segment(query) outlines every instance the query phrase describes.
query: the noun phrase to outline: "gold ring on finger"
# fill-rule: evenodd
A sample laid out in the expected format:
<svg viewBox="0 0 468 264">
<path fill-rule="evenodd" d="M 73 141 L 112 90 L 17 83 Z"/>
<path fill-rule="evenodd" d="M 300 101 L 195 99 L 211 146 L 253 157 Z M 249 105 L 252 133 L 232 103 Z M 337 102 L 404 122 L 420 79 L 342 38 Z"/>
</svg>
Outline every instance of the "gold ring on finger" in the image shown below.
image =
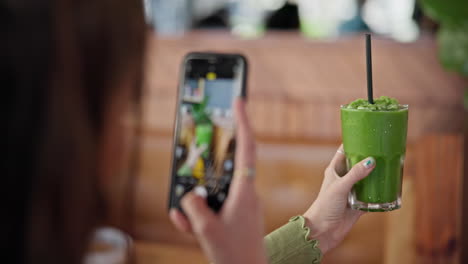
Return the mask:
<svg viewBox="0 0 468 264">
<path fill-rule="evenodd" d="M 255 177 L 255 169 L 253 168 L 243 168 L 234 171 L 234 177 L 245 177 L 253 180 Z"/>
</svg>

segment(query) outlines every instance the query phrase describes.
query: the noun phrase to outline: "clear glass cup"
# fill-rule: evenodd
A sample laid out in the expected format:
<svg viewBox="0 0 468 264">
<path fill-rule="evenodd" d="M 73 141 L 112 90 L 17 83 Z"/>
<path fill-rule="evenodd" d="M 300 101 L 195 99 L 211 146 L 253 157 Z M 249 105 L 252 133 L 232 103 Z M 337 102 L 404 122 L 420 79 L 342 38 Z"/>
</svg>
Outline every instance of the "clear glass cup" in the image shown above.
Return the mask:
<svg viewBox="0 0 468 264">
<path fill-rule="evenodd" d="M 349 109 L 345 106 L 341 106 L 342 137 L 347 163 L 348 170 L 357 163 L 371 155 L 376 161 L 376 166 L 369 176 L 355 184 L 350 192 L 348 201 L 351 208 L 366 211 L 389 211 L 397 209 L 401 207 L 401 197 L 403 170 L 406 148 L 406 144 L 408 117 L 408 105 L 401 105 L 398 110 L 383 110 Z"/>
</svg>

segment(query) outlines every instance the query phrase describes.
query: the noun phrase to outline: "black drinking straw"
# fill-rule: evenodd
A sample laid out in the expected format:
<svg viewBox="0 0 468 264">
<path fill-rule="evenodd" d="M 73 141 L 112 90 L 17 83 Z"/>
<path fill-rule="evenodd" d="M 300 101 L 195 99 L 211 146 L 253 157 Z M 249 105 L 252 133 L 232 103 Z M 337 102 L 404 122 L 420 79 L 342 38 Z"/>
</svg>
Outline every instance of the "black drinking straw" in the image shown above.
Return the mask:
<svg viewBox="0 0 468 264">
<path fill-rule="evenodd" d="M 366 34 L 366 57 L 367 77 L 367 85 L 368 99 L 369 103 L 374 104 L 373 95 L 372 73 L 372 66 L 371 47 L 371 36 L 370 34 Z"/>
</svg>

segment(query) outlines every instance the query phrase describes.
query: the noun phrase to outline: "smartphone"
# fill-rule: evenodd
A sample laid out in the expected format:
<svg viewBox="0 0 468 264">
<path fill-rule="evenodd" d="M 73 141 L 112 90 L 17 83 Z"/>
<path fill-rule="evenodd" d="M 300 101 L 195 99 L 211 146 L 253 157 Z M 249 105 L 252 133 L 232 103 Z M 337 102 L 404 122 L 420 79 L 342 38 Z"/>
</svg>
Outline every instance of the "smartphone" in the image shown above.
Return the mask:
<svg viewBox="0 0 468 264">
<path fill-rule="evenodd" d="M 196 187 L 201 186 L 206 192 L 208 205 L 216 212 L 220 210 L 229 193 L 229 189 L 234 170 L 236 142 L 233 103 L 236 98 L 241 97 L 246 98 L 247 59 L 239 54 L 203 53 L 190 53 L 184 58 L 180 73 L 172 155 L 171 180 L 169 199 L 169 208 L 177 208 L 181 210 L 180 203 L 181 198 Z"/>
</svg>

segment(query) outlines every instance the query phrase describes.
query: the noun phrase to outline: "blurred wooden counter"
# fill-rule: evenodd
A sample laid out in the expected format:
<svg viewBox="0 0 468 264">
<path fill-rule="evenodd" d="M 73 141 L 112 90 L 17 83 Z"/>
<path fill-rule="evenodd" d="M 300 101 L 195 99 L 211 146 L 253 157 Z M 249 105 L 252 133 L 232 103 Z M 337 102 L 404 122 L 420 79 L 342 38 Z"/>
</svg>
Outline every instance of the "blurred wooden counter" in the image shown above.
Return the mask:
<svg viewBox="0 0 468 264">
<path fill-rule="evenodd" d="M 339 144 L 296 144 L 268 143 L 260 142 L 258 146 L 257 179 L 256 183 L 258 192 L 264 208 L 266 233 L 270 232 L 284 224 L 291 216 L 303 213 L 313 201 L 318 193 L 323 176 L 323 171 L 334 154 Z M 169 167 L 171 144 L 170 138 L 166 138 L 149 134 L 144 140 L 143 149 L 144 156 L 138 188 L 136 218 L 137 239 L 144 245 L 143 250 L 139 252 L 141 258 L 161 260 L 153 263 L 184 263 L 185 254 L 201 254 L 193 238 L 176 231 L 168 219 L 166 208 L 167 204 L 167 193 L 169 182 Z M 407 252 L 392 257 L 402 263 L 411 263 L 413 236 L 413 220 L 412 213 L 414 209 L 412 183 L 414 168 L 409 165 L 405 171 L 405 192 L 402 210 L 386 213 L 376 213 L 363 216 L 340 247 L 327 254 L 324 264 L 341 263 L 356 263 L 367 264 L 382 263 L 395 251 L 387 250 L 386 245 L 391 244 L 395 246 L 391 249 L 409 248 Z M 414 164 L 414 148 L 409 146 L 407 156 L 408 164 Z M 194 263 L 198 263 L 199 257 L 194 256 Z"/>
<path fill-rule="evenodd" d="M 176 232 L 169 221 L 166 208 L 169 174 L 172 132 L 177 91 L 178 69 L 184 55 L 190 51 L 219 51 L 244 53 L 250 60 L 249 93 L 249 112 L 259 141 L 258 154 L 258 186 L 260 196 L 265 205 L 266 232 L 270 231 L 286 222 L 290 216 L 303 212 L 316 196 L 320 186 L 325 168 L 340 142 L 339 106 L 356 98 L 365 96 L 365 75 L 364 42 L 360 36 L 343 38 L 333 42 L 307 41 L 295 32 L 269 32 L 264 38 L 250 41 L 235 39 L 226 32 L 191 32 L 180 39 L 157 39 L 151 34 L 148 43 L 144 104 L 145 108 L 140 177 L 137 184 L 135 229 L 137 242 L 137 254 L 142 263 L 206 263 L 193 238 Z M 429 240 L 415 243 L 414 239 L 432 239 L 438 221 L 444 221 L 442 216 L 428 219 L 426 225 L 414 224 L 417 202 L 432 194 L 433 181 L 419 186 L 425 175 L 418 175 L 426 160 L 432 162 L 437 152 L 423 159 L 415 153 L 426 153 L 418 147 L 424 144 L 423 138 L 429 132 L 461 134 L 463 115 L 462 98 L 464 82 L 453 74 L 445 72 L 438 63 L 435 40 L 425 36 L 412 44 L 401 44 L 375 37 L 373 47 L 375 96 L 386 95 L 398 98 L 403 104 L 410 104 L 409 139 L 404 182 L 403 208 L 394 212 L 367 214 L 360 220 L 341 246 L 328 254 L 324 263 L 387 263 L 415 263 L 416 245 L 422 248 L 421 255 L 432 254 Z M 459 208 L 450 206 L 449 215 L 454 215 Z M 430 216 L 430 207 L 424 207 L 423 216 Z M 436 207 L 441 208 L 450 200 L 446 199 Z M 448 228 L 450 237 L 456 228 Z M 443 175 L 432 174 L 432 180 Z"/>
<path fill-rule="evenodd" d="M 203 255 L 202 251 L 197 248 L 188 247 L 175 244 L 163 243 L 146 242 L 142 241 L 137 241 L 135 244 L 135 249 L 136 259 L 138 264 L 150 264 L 179 263 L 202 264 L 208 264 L 209 262 L 205 256 Z"/>
<path fill-rule="evenodd" d="M 351 36 L 328 42 L 306 40 L 296 32 L 270 32 L 263 38 L 256 40 L 240 40 L 223 31 L 196 31 L 177 39 L 158 39 L 151 35 L 148 41 L 148 48 L 146 72 L 146 117 L 147 127 L 151 130 L 170 135 L 172 131 L 179 69 L 183 56 L 190 51 L 205 51 L 238 52 L 245 54 L 249 60 L 249 74 L 248 91 L 250 115 L 258 136 L 263 139 L 308 141 L 313 140 L 335 140 L 340 139 L 339 106 L 366 95 L 364 40 L 363 36 Z M 462 130 L 462 107 L 463 88 L 468 84 L 452 73 L 448 73 L 441 67 L 437 57 L 437 47 L 434 39 L 428 36 L 424 36 L 415 43 L 403 44 L 377 37 L 373 39 L 373 52 L 374 96 L 386 95 L 398 98 L 401 103 L 410 105 L 409 139 L 413 140 L 429 131 L 453 132 Z"/>
</svg>

